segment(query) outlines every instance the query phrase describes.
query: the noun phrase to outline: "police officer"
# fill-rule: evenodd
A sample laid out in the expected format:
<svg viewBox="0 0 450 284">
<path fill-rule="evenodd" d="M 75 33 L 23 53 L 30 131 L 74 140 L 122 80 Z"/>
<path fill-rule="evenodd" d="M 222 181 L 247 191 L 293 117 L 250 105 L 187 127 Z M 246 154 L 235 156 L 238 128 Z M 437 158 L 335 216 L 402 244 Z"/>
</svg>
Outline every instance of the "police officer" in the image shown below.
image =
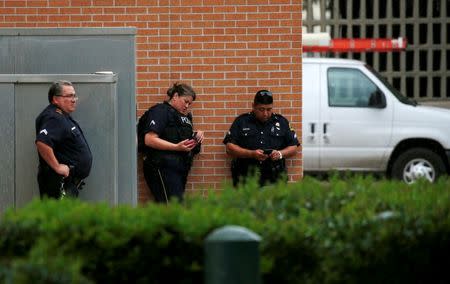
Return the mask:
<svg viewBox="0 0 450 284">
<path fill-rule="evenodd" d="M 78 197 L 78 190 L 84 184 L 82 180 L 89 175 L 92 163 L 92 155 L 88 144 L 79 125 L 70 115 L 76 109 L 78 97 L 76 95 L 75 90 L 71 82 L 61 80 L 53 83 L 48 92 L 48 100 L 50 104 L 40 113 L 35 122 L 36 132 L 36 138 L 35 142 L 39 157 L 38 181 L 41 198 L 45 197 L 56 198 L 61 198 L 63 193 L 73 197 Z"/>
<path fill-rule="evenodd" d="M 231 169 L 234 186 L 244 181 L 245 177 L 254 174 L 256 170 L 259 174 L 259 182 L 261 186 L 270 183 L 274 183 L 281 177 L 286 175 L 286 170 L 285 159 L 295 155 L 297 148 L 300 144 L 294 131 L 290 128 L 288 120 L 281 115 L 272 112 L 273 104 L 273 96 L 271 92 L 267 90 L 261 90 L 256 93 L 252 107 L 252 112 L 243 114 L 237 117 L 231 126 L 223 141 L 226 146 L 227 153 L 233 157 Z"/>
<path fill-rule="evenodd" d="M 196 93 L 190 86 L 185 84 L 176 83 L 167 91 L 168 101 L 158 104 L 150 108 L 145 124 L 144 131 L 144 140 L 146 146 L 144 152 L 144 175 L 146 182 L 152 193 L 156 202 L 168 202 L 171 197 L 175 197 L 182 201 L 188 174 L 191 167 L 193 156 L 199 153 L 201 144 L 204 138 L 204 131 L 193 132 L 192 116 L 190 112 L 190 106 L 196 98 Z"/>
</svg>

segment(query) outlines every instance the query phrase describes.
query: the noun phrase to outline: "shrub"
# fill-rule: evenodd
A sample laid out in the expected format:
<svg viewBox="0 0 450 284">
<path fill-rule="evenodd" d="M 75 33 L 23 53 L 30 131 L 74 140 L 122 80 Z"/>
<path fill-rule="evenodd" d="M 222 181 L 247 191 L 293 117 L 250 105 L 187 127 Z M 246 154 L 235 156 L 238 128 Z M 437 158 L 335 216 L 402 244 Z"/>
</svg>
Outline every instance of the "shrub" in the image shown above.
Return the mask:
<svg viewBox="0 0 450 284">
<path fill-rule="evenodd" d="M 402 183 L 357 176 L 342 179 L 334 175 L 329 181 L 320 181 L 307 177 L 298 183 L 277 185 L 260 188 L 254 179 L 237 189 L 227 187 L 219 194 L 210 192 L 207 197 L 189 196 L 182 205 L 174 201 L 168 206 L 150 203 L 136 208 L 123 205 L 115 206 L 87 203 L 76 200 L 35 200 L 25 207 L 15 211 L 11 210 L 4 215 L 0 225 L 0 281 L 7 283 L 26 283 L 30 279 L 37 279 L 32 283 L 203 283 L 203 241 L 214 229 L 231 224 L 246 227 L 260 235 L 262 239 L 260 246 L 262 279 L 268 283 L 426 283 L 431 279 L 438 283 L 446 283 L 450 281 L 446 266 L 450 259 L 447 253 L 450 248 L 450 180 L 442 179 L 432 185 L 422 181 L 410 186 Z"/>
</svg>

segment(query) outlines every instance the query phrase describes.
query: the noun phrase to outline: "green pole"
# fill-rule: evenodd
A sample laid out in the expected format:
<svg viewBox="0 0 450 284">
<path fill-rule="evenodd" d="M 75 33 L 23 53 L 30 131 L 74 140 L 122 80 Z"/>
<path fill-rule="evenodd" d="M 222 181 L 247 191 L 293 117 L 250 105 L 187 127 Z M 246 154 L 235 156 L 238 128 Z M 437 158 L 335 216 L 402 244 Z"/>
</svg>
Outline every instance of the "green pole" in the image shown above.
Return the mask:
<svg viewBox="0 0 450 284">
<path fill-rule="evenodd" d="M 205 284 L 257 284 L 261 283 L 259 268 L 259 252 L 258 248 L 261 237 L 255 233 L 243 227 L 229 225 L 215 230 L 206 237 L 205 244 Z"/>
</svg>

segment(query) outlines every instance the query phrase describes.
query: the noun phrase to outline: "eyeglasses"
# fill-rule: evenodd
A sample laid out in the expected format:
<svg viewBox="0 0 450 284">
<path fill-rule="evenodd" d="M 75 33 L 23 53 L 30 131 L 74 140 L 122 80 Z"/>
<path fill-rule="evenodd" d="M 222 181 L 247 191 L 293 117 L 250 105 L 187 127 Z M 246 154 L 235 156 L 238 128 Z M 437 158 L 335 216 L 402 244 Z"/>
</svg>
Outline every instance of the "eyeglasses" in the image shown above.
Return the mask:
<svg viewBox="0 0 450 284">
<path fill-rule="evenodd" d="M 57 97 L 66 98 L 72 100 L 72 99 L 74 100 L 78 100 L 79 98 L 77 95 L 73 94 L 69 95 L 57 95 Z"/>
<path fill-rule="evenodd" d="M 261 91 L 257 93 L 262 97 L 267 96 L 272 97 L 272 93 L 269 91 Z"/>
</svg>

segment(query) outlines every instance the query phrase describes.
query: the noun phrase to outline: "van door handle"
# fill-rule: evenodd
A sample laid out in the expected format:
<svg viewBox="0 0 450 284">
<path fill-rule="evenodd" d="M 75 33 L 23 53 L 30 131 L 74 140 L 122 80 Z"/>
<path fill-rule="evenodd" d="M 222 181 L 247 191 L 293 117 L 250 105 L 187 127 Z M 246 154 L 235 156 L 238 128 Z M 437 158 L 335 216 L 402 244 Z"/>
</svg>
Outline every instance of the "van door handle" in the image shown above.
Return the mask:
<svg viewBox="0 0 450 284">
<path fill-rule="evenodd" d="M 323 139 L 327 142 L 329 142 L 329 136 L 327 132 L 328 132 L 328 123 L 324 123 L 323 126 Z"/>
<path fill-rule="evenodd" d="M 311 123 L 309 124 L 310 126 L 310 134 L 308 136 L 309 139 L 312 140 L 314 139 L 315 135 L 315 128 L 316 124 L 315 123 Z"/>
</svg>

